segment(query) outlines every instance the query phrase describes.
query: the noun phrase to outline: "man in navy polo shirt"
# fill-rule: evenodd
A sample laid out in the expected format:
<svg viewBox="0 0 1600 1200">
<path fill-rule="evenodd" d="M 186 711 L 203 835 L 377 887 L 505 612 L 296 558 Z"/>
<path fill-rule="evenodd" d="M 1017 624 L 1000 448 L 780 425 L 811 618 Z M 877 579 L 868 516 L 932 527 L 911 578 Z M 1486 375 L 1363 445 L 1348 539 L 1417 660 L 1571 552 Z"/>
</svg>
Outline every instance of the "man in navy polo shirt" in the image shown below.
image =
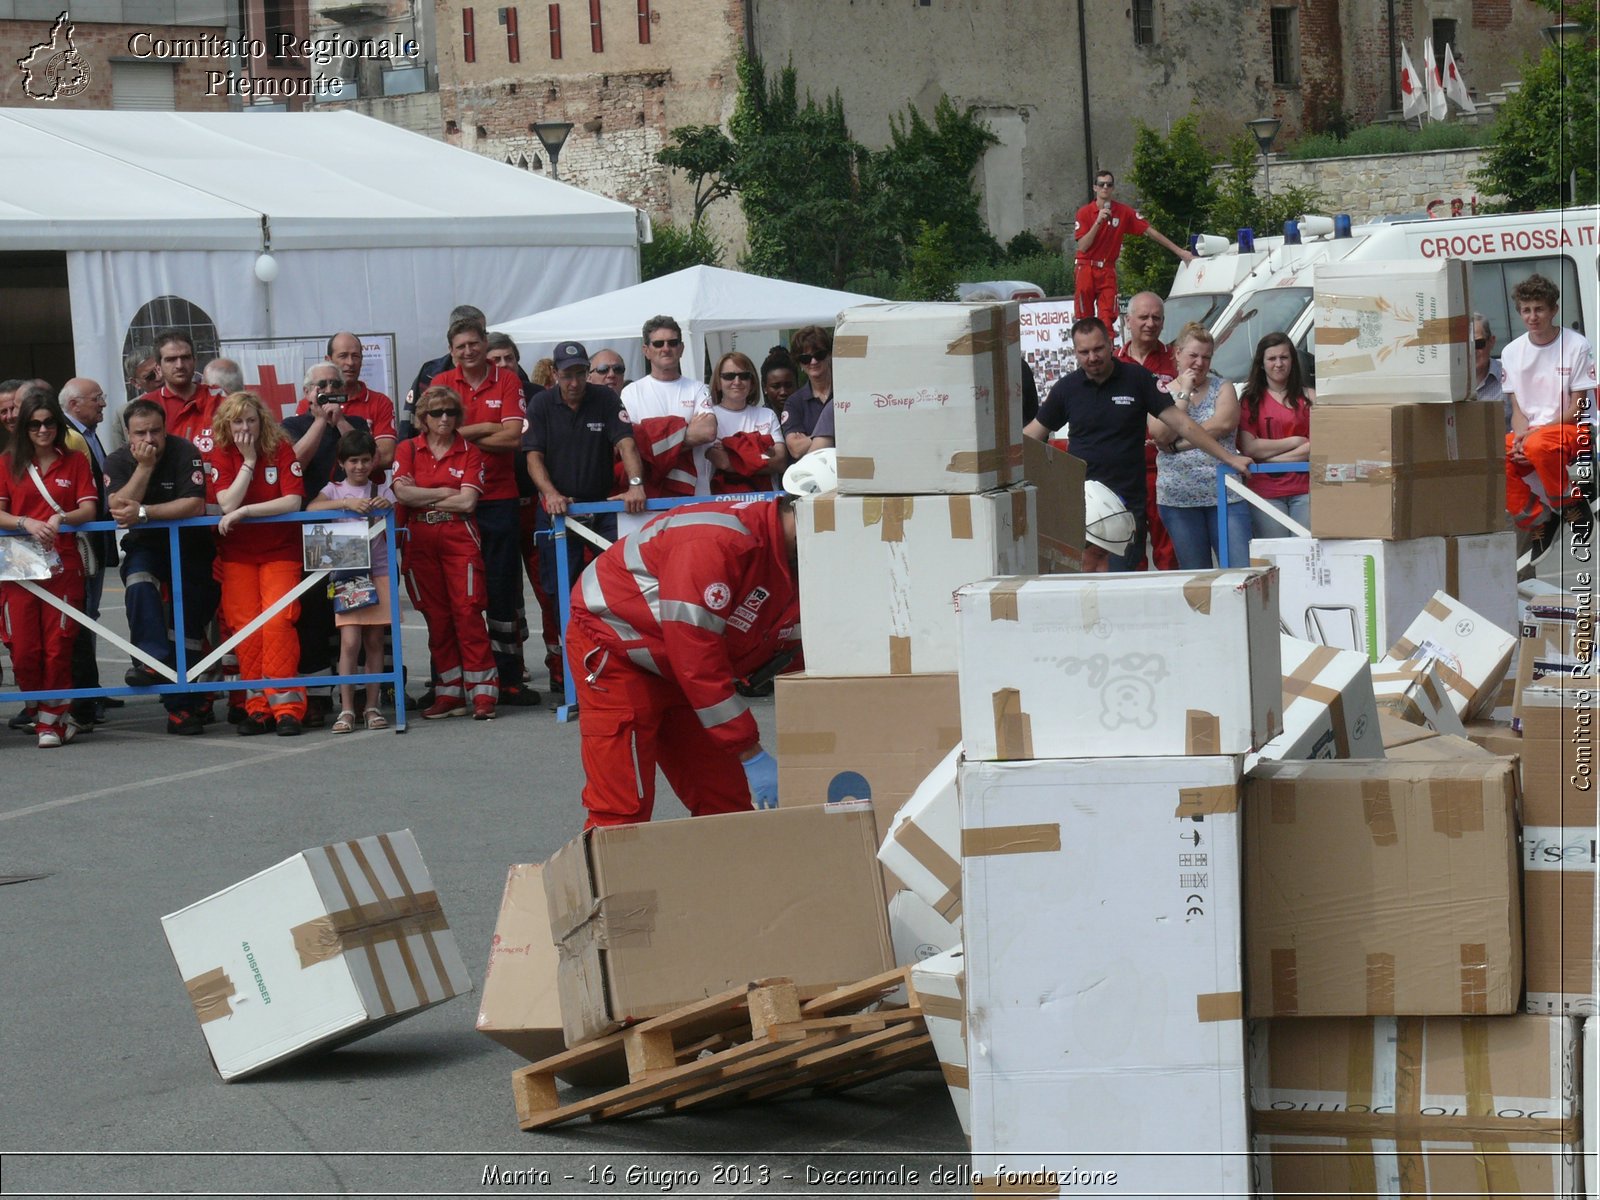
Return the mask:
<svg viewBox="0 0 1600 1200">
<path fill-rule="evenodd" d="M 535 395 L 530 401 L 521 445 L 526 457 L 528 473 L 541 497 L 538 530 L 550 530 L 552 515 L 566 515 L 570 504 L 608 500 L 615 492 L 614 460 L 620 456 L 630 484 L 621 495 L 628 513 L 644 512 L 643 467 L 622 402 L 613 389 L 588 382 L 589 356 L 581 344 L 569 341 L 558 345 L 553 356 L 558 384 Z M 576 534 L 566 537 L 570 580 L 575 583 L 584 566 L 600 552 L 596 546 Z M 554 538 L 540 537 L 539 541 L 541 582 L 555 596 L 559 583 Z M 616 514 L 606 513 L 567 519 L 580 521 L 610 541 L 617 540 Z"/>
<path fill-rule="evenodd" d="M 1114 358 L 1108 328 L 1095 316 L 1075 321 L 1071 333 L 1079 368 L 1057 382 L 1024 433 L 1042 442 L 1064 426 L 1068 429 L 1070 453 L 1086 463 L 1088 478 L 1110 486 L 1136 518 L 1136 534 L 1122 555 L 1111 556 L 1111 571 L 1131 571 L 1143 558 L 1146 533 L 1145 504 L 1145 461 L 1146 417 L 1157 419 L 1195 446 L 1244 475 L 1249 473 L 1251 459 L 1228 451 L 1156 386 L 1155 376 L 1140 365 Z"/>
</svg>

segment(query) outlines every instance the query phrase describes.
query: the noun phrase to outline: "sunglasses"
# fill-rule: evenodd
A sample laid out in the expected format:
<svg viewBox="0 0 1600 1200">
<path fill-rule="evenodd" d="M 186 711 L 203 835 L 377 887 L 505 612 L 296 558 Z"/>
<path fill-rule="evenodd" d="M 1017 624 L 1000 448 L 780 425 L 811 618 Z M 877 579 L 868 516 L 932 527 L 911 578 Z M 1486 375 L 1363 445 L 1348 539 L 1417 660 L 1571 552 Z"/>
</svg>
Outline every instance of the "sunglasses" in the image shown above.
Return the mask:
<svg viewBox="0 0 1600 1200">
<path fill-rule="evenodd" d="M 649 344 L 652 348 L 660 349 L 665 348 L 676 348 L 682 345 L 682 338 L 671 338 L 673 339 L 651 341 Z"/>
<path fill-rule="evenodd" d="M 1489 338 L 1478 338 L 1474 339 L 1474 349 L 1483 349 L 1487 347 L 1489 343 Z"/>
<path fill-rule="evenodd" d="M 57 424 L 55 420 L 50 418 L 38 420 L 32 420 L 27 423 L 27 429 L 31 432 L 48 430 L 52 430 L 56 428 Z"/>
<path fill-rule="evenodd" d="M 796 362 L 803 366 L 824 361 L 830 356 L 826 353 L 802 353 L 795 356 Z"/>
<path fill-rule="evenodd" d="M 619 363 L 610 365 L 591 367 L 590 373 L 603 375 L 610 374 L 615 374 L 620 375 L 625 373 L 625 369 L 624 365 Z"/>
<path fill-rule="evenodd" d="M 755 376 L 750 372 L 740 371 L 720 372 L 720 379 L 724 382 L 731 382 L 738 381 L 753 382 Z"/>
<path fill-rule="evenodd" d="M 441 409 L 431 410 L 424 414 L 424 417 L 460 419 L 463 410 L 456 408 L 451 409 Z"/>
</svg>

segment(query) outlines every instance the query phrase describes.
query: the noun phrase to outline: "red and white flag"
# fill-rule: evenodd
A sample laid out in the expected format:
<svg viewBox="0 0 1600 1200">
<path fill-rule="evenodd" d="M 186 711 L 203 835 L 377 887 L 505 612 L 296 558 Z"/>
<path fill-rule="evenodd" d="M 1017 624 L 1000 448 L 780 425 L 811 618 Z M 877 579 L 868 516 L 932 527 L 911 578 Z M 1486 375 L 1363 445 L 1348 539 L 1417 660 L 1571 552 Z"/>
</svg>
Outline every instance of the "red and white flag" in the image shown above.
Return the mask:
<svg viewBox="0 0 1600 1200">
<path fill-rule="evenodd" d="M 1444 78 L 1444 89 L 1448 98 L 1452 101 L 1463 111 L 1469 114 L 1476 114 L 1476 108 L 1453 55 L 1452 47 L 1447 43 L 1445 49 Z"/>
<path fill-rule="evenodd" d="M 1402 118 L 1408 120 L 1414 117 L 1421 117 L 1427 110 L 1427 102 L 1421 78 L 1411 61 L 1407 49 L 1401 44 L 1401 57 L 1400 89 L 1402 94 Z"/>
<path fill-rule="evenodd" d="M 1444 120 L 1448 114 L 1448 108 L 1442 74 L 1434 55 L 1432 38 L 1424 40 L 1424 80 L 1428 115 L 1435 120 Z"/>
</svg>

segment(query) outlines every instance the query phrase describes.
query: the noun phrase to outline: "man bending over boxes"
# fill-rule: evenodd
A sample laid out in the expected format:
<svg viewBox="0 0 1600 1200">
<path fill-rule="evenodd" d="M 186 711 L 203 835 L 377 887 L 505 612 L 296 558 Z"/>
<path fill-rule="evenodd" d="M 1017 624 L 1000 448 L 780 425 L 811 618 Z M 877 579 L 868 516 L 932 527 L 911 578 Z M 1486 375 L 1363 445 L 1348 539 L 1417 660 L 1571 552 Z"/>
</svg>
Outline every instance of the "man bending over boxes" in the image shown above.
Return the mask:
<svg viewBox="0 0 1600 1200">
<path fill-rule="evenodd" d="M 1510 402 L 1512 427 L 1506 439 L 1506 507 L 1519 529 L 1533 533 L 1535 559 L 1553 542 L 1564 518 L 1582 526 L 1590 521 L 1588 505 L 1578 489 L 1568 482 L 1567 465 L 1588 451 L 1592 443 L 1593 402 L 1596 374 L 1592 348 L 1583 334 L 1556 324 L 1559 289 L 1548 279 L 1535 273 L 1514 288 L 1511 295 L 1527 332 L 1509 343 L 1502 352 L 1503 388 Z M 1548 500 L 1542 500 L 1531 488 L 1526 478 L 1536 473 Z"/>
</svg>

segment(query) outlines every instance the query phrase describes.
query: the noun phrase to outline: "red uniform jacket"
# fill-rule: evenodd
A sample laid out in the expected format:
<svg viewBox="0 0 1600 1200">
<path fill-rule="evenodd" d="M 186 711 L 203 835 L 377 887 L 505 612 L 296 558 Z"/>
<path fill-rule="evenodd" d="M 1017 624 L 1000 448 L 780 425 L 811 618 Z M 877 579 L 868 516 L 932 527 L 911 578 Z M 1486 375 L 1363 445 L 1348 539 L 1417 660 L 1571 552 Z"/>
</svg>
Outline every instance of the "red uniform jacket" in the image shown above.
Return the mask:
<svg viewBox="0 0 1600 1200">
<path fill-rule="evenodd" d="M 686 443 L 687 421 L 680 416 L 664 416 L 631 422 L 634 440 L 644 466 L 644 488 L 648 497 L 654 498 L 695 495 L 697 486 L 696 466 L 693 457 L 693 448 Z M 619 461 L 615 468 L 615 475 L 619 488 L 627 488 L 626 470 Z"/>
<path fill-rule="evenodd" d="M 770 435 L 759 432 L 739 432 L 721 440 L 721 445 L 730 456 L 730 469 L 717 471 L 713 476 L 713 493 L 768 492 L 773 490 L 773 476 L 759 473 L 770 463 L 768 456 L 775 442 Z"/>
<path fill-rule="evenodd" d="M 709 735 L 737 752 L 759 742 L 758 726 L 734 684 L 786 650 L 799 649 L 798 585 L 788 557 L 778 504 L 766 501 L 688 505 L 668 512 L 602 554 L 583 574 L 573 593 L 572 621 L 580 623 L 592 640 L 638 667 L 676 683 Z"/>
</svg>

